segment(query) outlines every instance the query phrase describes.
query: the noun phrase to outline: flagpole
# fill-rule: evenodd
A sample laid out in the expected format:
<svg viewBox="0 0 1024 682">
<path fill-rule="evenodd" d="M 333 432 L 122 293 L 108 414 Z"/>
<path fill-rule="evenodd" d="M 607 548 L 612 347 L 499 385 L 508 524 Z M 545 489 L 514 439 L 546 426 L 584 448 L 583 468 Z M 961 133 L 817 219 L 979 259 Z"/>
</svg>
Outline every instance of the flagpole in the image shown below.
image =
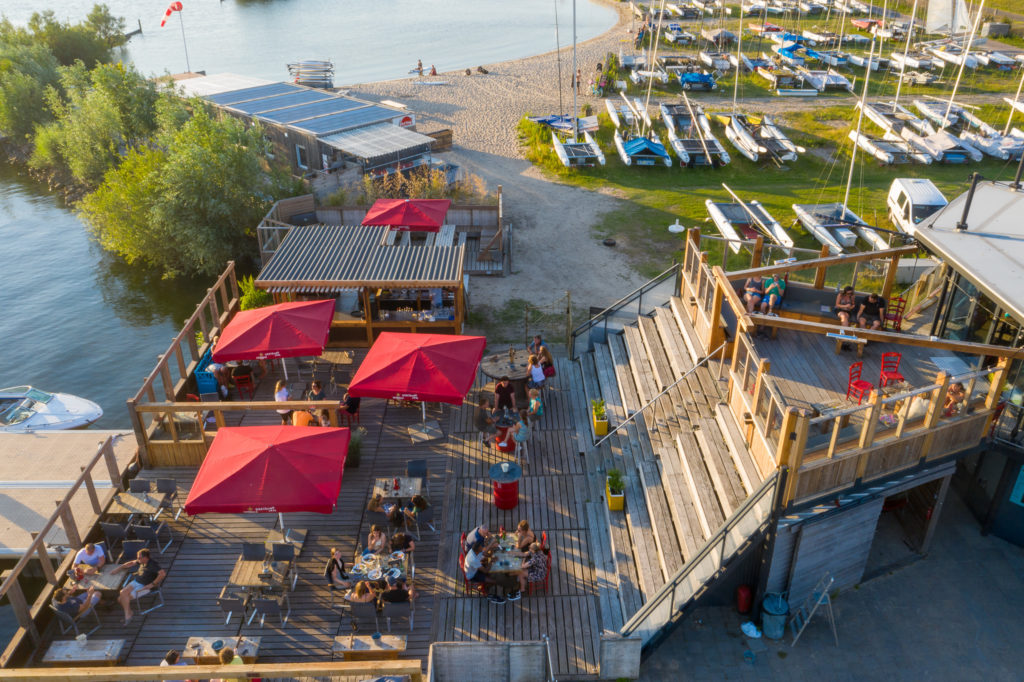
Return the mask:
<svg viewBox="0 0 1024 682">
<path fill-rule="evenodd" d="M 178 13 L 180 22 L 183 41 L 183 45 L 186 61 L 187 72 L 191 73 L 187 49 L 187 44 L 185 40 L 185 35 L 182 15 L 184 10 L 179 10 Z"/>
</svg>

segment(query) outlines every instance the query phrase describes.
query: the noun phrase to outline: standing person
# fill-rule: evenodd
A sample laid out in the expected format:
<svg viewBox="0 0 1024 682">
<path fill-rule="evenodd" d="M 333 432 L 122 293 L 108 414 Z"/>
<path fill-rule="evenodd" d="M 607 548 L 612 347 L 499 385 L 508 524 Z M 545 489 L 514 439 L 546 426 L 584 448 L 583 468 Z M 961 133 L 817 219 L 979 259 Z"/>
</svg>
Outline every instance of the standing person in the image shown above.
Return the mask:
<svg viewBox="0 0 1024 682">
<path fill-rule="evenodd" d="M 853 286 L 846 286 L 837 296 L 834 308 L 835 312 L 841 323 L 842 327 L 850 327 L 851 316 L 856 308 L 856 302 Z"/>
<path fill-rule="evenodd" d="M 578 68 L 576 72 L 576 90 L 577 94 L 580 94 L 581 88 L 581 83 L 582 79 L 581 68 Z"/>
<path fill-rule="evenodd" d="M 494 390 L 496 407 L 498 410 L 509 409 L 516 410 L 515 397 L 515 391 L 507 375 L 504 375 L 499 378 Z"/>
<path fill-rule="evenodd" d="M 875 293 L 871 292 L 861 304 L 858 311 L 858 325 L 863 329 L 868 329 L 870 324 L 871 330 L 881 329 L 884 325 L 885 301 Z"/>
<path fill-rule="evenodd" d="M 290 393 L 284 381 L 279 379 L 276 383 L 274 397 L 275 401 L 280 402 L 286 402 L 290 400 Z M 290 423 L 292 410 L 288 409 L 278 409 L 277 412 L 281 416 L 282 424 L 288 425 Z"/>
<path fill-rule="evenodd" d="M 494 415 L 494 409 L 488 396 L 482 395 L 475 413 L 474 422 L 476 428 L 485 438 L 490 435 L 495 433 L 496 429 Z"/>
<path fill-rule="evenodd" d="M 424 76 L 423 75 L 423 67 L 422 60 L 418 58 L 417 63 L 417 72 L 420 77 Z"/>
</svg>

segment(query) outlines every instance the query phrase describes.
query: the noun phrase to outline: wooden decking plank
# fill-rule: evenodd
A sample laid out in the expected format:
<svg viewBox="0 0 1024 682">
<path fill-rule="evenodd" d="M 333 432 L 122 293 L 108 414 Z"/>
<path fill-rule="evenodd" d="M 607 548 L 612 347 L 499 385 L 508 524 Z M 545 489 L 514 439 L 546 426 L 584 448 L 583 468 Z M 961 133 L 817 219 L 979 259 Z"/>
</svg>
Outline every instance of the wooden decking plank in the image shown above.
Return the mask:
<svg viewBox="0 0 1024 682">
<path fill-rule="evenodd" d="M 732 457 L 741 481 L 747 494 L 752 494 L 764 480 L 750 452 L 728 405 L 723 402 L 716 406 L 715 417 L 722 435 Z"/>
<path fill-rule="evenodd" d="M 665 576 L 672 576 L 683 566 L 682 553 L 663 488 L 659 469 L 656 462 L 644 462 L 639 466 L 640 482 L 643 487 L 654 531 L 654 537 L 662 570 Z"/>
<path fill-rule="evenodd" d="M 636 383 L 631 370 L 623 336 L 619 333 L 610 337 L 608 343 L 612 358 L 618 383 L 623 399 L 623 403 L 627 410 L 628 414 L 633 414 L 642 407 L 637 390 Z"/>
<path fill-rule="evenodd" d="M 641 315 L 638 319 L 640 333 L 646 353 L 652 369 L 652 375 L 659 391 L 664 389 L 671 385 L 673 378 L 669 361 L 664 351 L 660 337 L 657 331 L 655 321 L 650 317 Z"/>
<path fill-rule="evenodd" d="M 704 356 L 706 352 L 686 312 L 690 308 L 678 297 L 673 296 L 669 302 L 669 306 L 673 314 L 673 318 L 676 322 L 681 334 L 681 337 L 694 363 L 699 362 Z"/>
<path fill-rule="evenodd" d="M 746 492 L 742 485 L 731 457 L 726 450 L 724 442 L 716 421 L 712 419 L 703 419 L 694 434 L 701 448 L 708 473 L 724 514 L 728 518 L 739 507 L 746 498 Z"/>
<path fill-rule="evenodd" d="M 700 448 L 695 437 L 691 434 L 680 434 L 677 439 L 677 443 L 683 470 L 694 504 L 695 510 L 704 532 L 705 537 L 710 537 L 723 522 L 724 518 L 705 466 Z"/>
<path fill-rule="evenodd" d="M 651 374 L 649 362 L 641 361 L 645 355 L 643 345 L 638 326 L 629 325 L 624 328 L 623 335 L 630 363 L 641 404 L 647 404 L 660 392 Z"/>
<path fill-rule="evenodd" d="M 675 378 L 679 378 L 693 367 L 694 363 L 683 339 L 682 333 L 674 319 L 672 311 L 667 306 L 662 306 L 654 310 L 654 320 Z"/>
</svg>

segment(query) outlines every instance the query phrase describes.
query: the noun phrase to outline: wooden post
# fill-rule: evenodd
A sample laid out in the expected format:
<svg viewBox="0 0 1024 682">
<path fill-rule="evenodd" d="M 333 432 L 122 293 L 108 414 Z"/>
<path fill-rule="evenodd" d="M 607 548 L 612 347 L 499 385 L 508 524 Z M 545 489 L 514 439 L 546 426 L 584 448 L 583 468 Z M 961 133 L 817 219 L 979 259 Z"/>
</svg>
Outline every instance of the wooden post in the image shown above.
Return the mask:
<svg viewBox="0 0 1024 682">
<path fill-rule="evenodd" d="M 789 466 L 793 443 L 796 436 L 795 432 L 798 413 L 798 408 L 789 405 L 784 412 L 782 424 L 780 428 L 779 442 L 776 457 L 776 462 L 778 467 Z"/>
<path fill-rule="evenodd" d="M 935 435 L 935 428 L 941 416 L 948 388 L 950 376 L 944 371 L 939 371 L 936 377 L 936 383 L 940 384 L 934 391 L 928 406 L 923 425 L 926 434 L 922 441 L 920 456 L 922 462 L 928 458 Z"/>
<path fill-rule="evenodd" d="M 59 515 L 70 544 L 73 547 L 82 547 L 82 539 L 72 513 L 68 505 L 63 505 L 58 500 L 57 505 L 59 508 Z"/>
<path fill-rule="evenodd" d="M 894 284 L 900 258 L 900 254 L 894 254 L 891 258 L 887 269 L 885 278 L 882 289 L 881 296 L 884 301 L 888 301 Z"/>
<path fill-rule="evenodd" d="M 824 287 L 826 276 L 826 272 L 827 268 L 824 266 L 820 266 L 816 268 L 815 278 L 813 285 L 815 289 L 821 289 Z M 820 254 L 819 258 L 825 258 L 829 256 L 829 249 L 827 245 L 823 245 Z"/>
<path fill-rule="evenodd" d="M 929 551 L 931 542 L 947 495 L 952 476 L 951 474 L 942 479 L 939 491 L 936 493 L 935 500 L 931 509 L 931 514 L 926 527 L 919 551 L 921 554 L 925 554 Z"/>
<path fill-rule="evenodd" d="M 456 334 L 462 334 L 464 315 L 465 315 L 464 294 L 463 284 L 459 283 L 455 289 L 455 316 Z"/>
<path fill-rule="evenodd" d="M 215 422 L 219 428 L 223 428 L 227 425 L 223 414 L 223 410 L 219 409 L 215 409 L 214 412 Z"/>
<path fill-rule="evenodd" d="M 758 412 L 760 397 L 764 389 L 765 378 L 770 370 L 770 361 L 766 359 L 761 359 L 758 364 L 753 396 L 752 406 L 752 410 L 755 416 Z"/>
<path fill-rule="evenodd" d="M 195 336 L 194 329 L 194 323 L 190 323 L 186 328 L 187 329 L 185 336 L 190 350 L 191 360 L 190 364 L 195 364 L 197 365 L 201 358 Z"/>
<path fill-rule="evenodd" d="M 789 462 L 789 472 L 787 478 L 786 489 L 782 504 L 782 508 L 788 507 L 795 497 L 799 478 L 799 470 L 802 464 L 809 431 L 809 419 L 807 411 L 798 408 L 795 412 L 795 428 L 788 458 Z"/>
<path fill-rule="evenodd" d="M 760 235 L 756 237 L 753 249 L 750 267 L 752 269 L 761 267 L 763 254 L 764 241 L 764 237 Z"/>
<path fill-rule="evenodd" d="M 127 399 L 127 405 L 130 423 L 135 434 L 140 462 L 143 468 L 148 468 L 150 464 L 148 450 L 148 440 L 139 414 L 136 410 L 137 402 L 135 399 Z M 115 470 L 111 475 L 116 477 L 116 462 L 115 465 Z M 109 438 L 107 443 L 104 447 L 109 446 Z"/>
<path fill-rule="evenodd" d="M 174 351 L 175 356 L 179 370 L 179 375 L 183 381 L 187 378 L 188 374 L 181 349 L 180 344 L 175 344 Z"/>
<path fill-rule="evenodd" d="M 862 428 L 859 444 L 861 451 L 858 458 L 855 480 L 859 481 L 864 477 L 870 455 L 867 449 L 871 447 L 874 441 L 880 414 L 881 402 L 881 397 L 878 390 L 872 390 L 869 398 L 870 408 L 865 415 L 865 422 Z"/>
<path fill-rule="evenodd" d="M 6 594 L 14 611 L 19 624 L 30 636 L 34 644 L 38 646 L 41 642 L 41 637 L 35 623 L 32 618 L 27 601 L 17 578 L 10 583 L 10 586 Z"/>
<path fill-rule="evenodd" d="M 722 305 L 724 293 L 716 277 L 714 280 L 714 289 L 712 299 L 712 305 L 710 313 L 710 328 L 708 334 L 707 345 L 707 349 L 712 349 L 717 348 L 719 344 L 723 342 L 725 338 L 725 334 L 719 323 L 721 316 Z"/>
<path fill-rule="evenodd" d="M 84 483 L 93 508 L 94 512 L 100 515 L 103 513 L 96 490 L 92 477 L 91 471 L 85 475 Z"/>
<path fill-rule="evenodd" d="M 991 432 L 995 415 L 994 411 L 1000 399 L 1002 392 L 1002 388 L 1005 382 L 1010 362 L 1007 358 L 1000 358 L 992 374 L 992 378 L 987 396 L 986 395 L 985 407 L 989 412 L 988 416 L 985 421 L 981 436 L 982 437 Z M 964 402 L 969 402 L 971 397 L 969 393 Z"/>
<path fill-rule="evenodd" d="M 158 367 L 166 399 L 170 402 L 175 402 L 176 398 L 174 391 L 174 386 L 169 369 L 167 365 L 167 359 L 165 355 L 161 355 L 158 361 Z"/>
<path fill-rule="evenodd" d="M 50 558 L 47 554 L 44 541 L 34 538 L 35 550 L 37 554 L 40 565 L 46 579 L 51 585 L 57 586 L 59 583 Z"/>
<path fill-rule="evenodd" d="M 363 304 L 367 347 L 372 346 L 373 340 L 373 318 L 368 287 L 363 287 L 361 293 Z"/>
</svg>

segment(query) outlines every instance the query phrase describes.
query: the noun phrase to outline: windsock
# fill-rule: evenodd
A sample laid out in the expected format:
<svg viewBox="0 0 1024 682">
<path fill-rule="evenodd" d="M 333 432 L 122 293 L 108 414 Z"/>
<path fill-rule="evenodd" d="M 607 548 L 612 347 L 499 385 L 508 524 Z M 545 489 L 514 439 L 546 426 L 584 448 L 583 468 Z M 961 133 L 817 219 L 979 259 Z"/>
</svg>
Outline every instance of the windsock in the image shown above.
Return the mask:
<svg viewBox="0 0 1024 682">
<path fill-rule="evenodd" d="M 165 12 L 160 24 L 161 27 L 164 27 L 167 21 L 173 12 L 178 11 L 182 11 L 183 7 L 182 3 L 179 1 L 175 1 L 170 4 Z"/>
</svg>

